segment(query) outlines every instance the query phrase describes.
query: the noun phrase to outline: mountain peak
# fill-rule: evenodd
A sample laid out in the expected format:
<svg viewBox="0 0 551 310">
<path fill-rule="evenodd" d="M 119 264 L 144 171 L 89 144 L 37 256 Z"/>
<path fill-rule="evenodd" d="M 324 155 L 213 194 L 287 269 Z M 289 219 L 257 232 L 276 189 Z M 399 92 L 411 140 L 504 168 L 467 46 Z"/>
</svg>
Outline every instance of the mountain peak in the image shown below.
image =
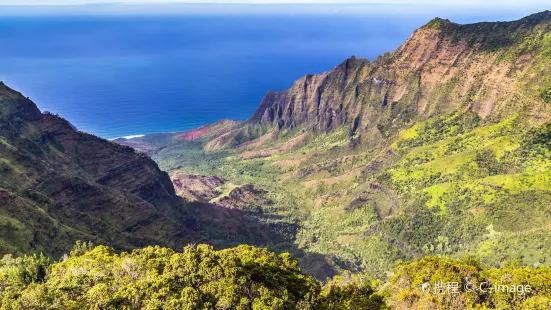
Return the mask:
<svg viewBox="0 0 551 310">
<path fill-rule="evenodd" d="M 527 21 L 539 23 L 542 22 L 551 21 L 551 11 L 547 10 L 544 11 L 532 14 L 523 18 L 519 20 L 517 21 L 519 22 L 523 22 L 521 21 L 527 22 Z"/>
<path fill-rule="evenodd" d="M 425 29 L 433 29 L 440 30 L 449 28 L 454 26 L 458 28 L 463 28 L 464 30 L 475 29 L 480 29 L 478 30 L 497 28 L 494 26 L 500 25 L 508 29 L 515 30 L 519 26 L 534 26 L 538 24 L 543 23 L 551 22 L 551 11 L 548 10 L 532 14 L 517 20 L 509 21 L 481 22 L 469 24 L 461 24 L 453 22 L 448 19 L 437 17 L 433 19 L 420 28 Z"/>
<path fill-rule="evenodd" d="M 441 37 L 449 40 L 453 43 L 458 42 L 465 42 L 470 46 L 477 45 L 480 50 L 493 52 L 500 49 L 523 45 L 526 39 L 531 37 L 533 41 L 541 43 L 540 34 L 551 31 L 551 11 L 544 11 L 536 13 L 514 21 L 481 22 L 469 24 L 461 24 L 455 23 L 446 19 L 435 18 L 419 29 L 429 29 L 438 31 Z M 420 32 L 415 33 L 420 34 Z"/>
<path fill-rule="evenodd" d="M 436 17 L 430 21 L 422 27 L 421 28 L 437 29 L 437 30 L 454 23 L 449 20 L 450 19 L 445 19 L 438 17 Z"/>
<path fill-rule="evenodd" d="M 21 93 L 14 90 L 9 87 L 3 82 L 0 81 L 0 120 L 4 120 L 6 122 L 14 118 L 28 120 L 32 119 L 36 119 L 40 117 L 41 113 L 33 102 L 26 97 L 24 97 Z"/>
</svg>

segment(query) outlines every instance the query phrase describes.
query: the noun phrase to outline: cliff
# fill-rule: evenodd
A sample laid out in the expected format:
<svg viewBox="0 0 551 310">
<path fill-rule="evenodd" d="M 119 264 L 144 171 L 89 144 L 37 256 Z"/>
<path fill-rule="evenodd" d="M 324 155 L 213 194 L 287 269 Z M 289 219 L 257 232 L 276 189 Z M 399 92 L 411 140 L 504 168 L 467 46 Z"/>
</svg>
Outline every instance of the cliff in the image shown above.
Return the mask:
<svg viewBox="0 0 551 310">
<path fill-rule="evenodd" d="M 253 243 L 258 242 L 263 244 L 269 240 L 261 225 L 237 212 L 225 210 L 206 204 L 188 204 L 176 195 L 173 185 L 167 173 L 161 171 L 155 162 L 145 155 L 130 148 L 75 130 L 68 121 L 49 113 L 42 114 L 33 102 L 1 83 L 0 91 L 0 253 L 24 253 L 41 251 L 51 255 L 60 255 L 79 239 L 113 246 L 119 249 L 127 249 L 153 244 L 165 245 L 174 248 L 181 248 L 191 242 L 217 242 L 218 235 L 227 236 L 221 243 L 236 244 L 243 240 Z M 235 232 L 235 226 L 245 226 L 242 232 Z M 219 223 L 226 221 L 234 224 L 227 227 Z"/>
<path fill-rule="evenodd" d="M 372 139 L 381 139 L 414 122 L 456 111 L 472 111 L 488 122 L 494 122 L 518 113 L 523 114 L 530 122 L 540 124 L 551 118 L 545 99 L 539 95 L 551 86 L 548 78 L 551 69 L 545 63 L 549 61 L 551 48 L 551 12 L 546 11 L 512 22 L 481 23 L 462 25 L 437 18 L 419 29 L 397 50 L 379 57 L 373 61 L 353 57 L 346 60 L 329 72 L 305 76 L 294 83 L 291 88 L 282 92 L 268 92 L 251 118 L 247 121 L 246 126 L 211 143 L 210 148 L 220 148 L 241 143 L 264 134 L 266 130 L 251 135 L 251 126 L 268 125 L 277 130 L 301 127 L 327 132 L 344 125 L 349 126 L 352 134 L 357 131 L 366 133 Z"/>
</svg>

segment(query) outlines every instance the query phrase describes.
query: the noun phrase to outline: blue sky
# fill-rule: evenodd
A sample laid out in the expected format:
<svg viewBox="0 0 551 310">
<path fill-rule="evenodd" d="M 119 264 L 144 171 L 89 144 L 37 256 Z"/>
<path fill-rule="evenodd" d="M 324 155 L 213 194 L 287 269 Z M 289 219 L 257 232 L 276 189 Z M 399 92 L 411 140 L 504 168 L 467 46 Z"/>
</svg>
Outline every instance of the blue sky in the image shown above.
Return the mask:
<svg viewBox="0 0 551 310">
<path fill-rule="evenodd" d="M 365 3 L 388 4 L 396 4 L 398 3 L 424 5 L 441 5 L 445 2 L 439 0 L 422 0 L 418 1 L 412 0 L 331 0 L 241 0 L 158 0 L 0 0 L 0 5 L 71 5 L 97 3 L 117 3 L 140 4 L 192 3 L 338 3 Z M 445 1 L 446 4 L 452 6 L 478 6 L 482 5 L 487 6 L 508 6 L 512 7 L 535 6 L 544 6 L 549 5 L 548 0 L 528 0 L 524 1 L 512 0 L 487 0 L 483 1 L 477 0 L 453 0 L 451 1 Z"/>
<path fill-rule="evenodd" d="M 477 16 L 485 17 L 479 20 L 509 20 L 545 10 L 551 9 L 551 5 L 548 0 L 453 0 L 449 1 L 435 0 L 0 0 L 0 15 L 61 15 L 65 14 L 74 15 L 97 15 L 160 14 L 317 14 L 330 14 L 375 15 L 382 13 L 389 14 L 411 14 L 447 17 L 459 14 L 473 17 Z"/>
</svg>

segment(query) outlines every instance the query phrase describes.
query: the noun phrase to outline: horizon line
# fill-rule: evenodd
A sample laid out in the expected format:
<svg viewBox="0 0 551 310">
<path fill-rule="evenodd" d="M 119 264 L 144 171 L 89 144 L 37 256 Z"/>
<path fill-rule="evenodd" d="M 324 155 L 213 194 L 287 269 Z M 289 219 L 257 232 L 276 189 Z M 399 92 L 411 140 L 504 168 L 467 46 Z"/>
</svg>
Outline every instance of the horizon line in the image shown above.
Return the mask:
<svg viewBox="0 0 551 310">
<path fill-rule="evenodd" d="M 4 3 L 0 0 L 0 7 L 10 6 L 15 7 L 42 6 L 115 6 L 119 5 L 130 6 L 148 6 L 153 5 L 157 6 L 168 5 L 260 5 L 407 5 L 422 6 L 426 5 L 447 6 L 491 6 L 493 1 L 489 1 L 485 4 L 474 0 L 462 1 L 451 1 L 446 3 L 436 0 L 423 0 L 419 1 L 409 0 L 378 0 L 374 1 L 366 0 L 301 0 L 297 1 L 291 0 L 198 0 L 161 0 L 163 1 L 147 0 L 143 1 L 135 0 L 104 1 L 100 0 L 77 3 L 72 3 L 67 0 L 61 0 L 44 3 L 44 1 L 37 2 L 37 0 L 19 1 L 15 3 Z M 526 3 L 526 7 L 533 5 L 546 5 L 537 0 L 536 3 Z M 506 6 L 512 5 L 511 2 L 506 1 L 501 5 Z"/>
<path fill-rule="evenodd" d="M 289 1 L 278 2 L 272 1 L 227 1 L 223 2 L 211 1 L 177 2 L 99 2 L 77 3 L 27 3 L 5 4 L 0 3 L 0 7 L 11 6 L 71 6 L 99 6 L 122 5 L 138 6 L 161 5 L 240 5 L 321 5 L 398 5 L 425 5 L 428 3 L 416 2 L 390 2 L 386 3 L 382 2 L 368 2 L 348 1 L 344 2 L 324 1 L 307 1 L 309 0 L 298 2 L 289 0 Z M 459 6 L 464 4 L 455 4 Z"/>
</svg>

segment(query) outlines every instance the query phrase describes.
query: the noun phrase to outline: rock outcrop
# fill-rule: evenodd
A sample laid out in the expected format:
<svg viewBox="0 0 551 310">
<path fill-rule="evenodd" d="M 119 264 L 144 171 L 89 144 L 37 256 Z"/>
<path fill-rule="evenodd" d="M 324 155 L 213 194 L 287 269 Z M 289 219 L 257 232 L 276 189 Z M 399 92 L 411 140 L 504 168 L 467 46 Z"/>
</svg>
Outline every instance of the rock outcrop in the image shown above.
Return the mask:
<svg viewBox="0 0 551 310">
<path fill-rule="evenodd" d="M 265 191 L 257 188 L 251 184 L 247 184 L 234 189 L 228 194 L 230 195 L 220 198 L 216 203 L 216 205 L 231 209 L 237 209 L 246 211 L 251 212 L 259 213 L 263 213 L 263 207 L 271 203 L 271 201 L 263 197 Z"/>
<path fill-rule="evenodd" d="M 193 175 L 178 173 L 171 177 L 178 196 L 182 197 L 190 201 L 208 202 L 222 193 L 216 189 L 224 184 L 223 180 L 215 176 L 214 177 Z"/>
</svg>

